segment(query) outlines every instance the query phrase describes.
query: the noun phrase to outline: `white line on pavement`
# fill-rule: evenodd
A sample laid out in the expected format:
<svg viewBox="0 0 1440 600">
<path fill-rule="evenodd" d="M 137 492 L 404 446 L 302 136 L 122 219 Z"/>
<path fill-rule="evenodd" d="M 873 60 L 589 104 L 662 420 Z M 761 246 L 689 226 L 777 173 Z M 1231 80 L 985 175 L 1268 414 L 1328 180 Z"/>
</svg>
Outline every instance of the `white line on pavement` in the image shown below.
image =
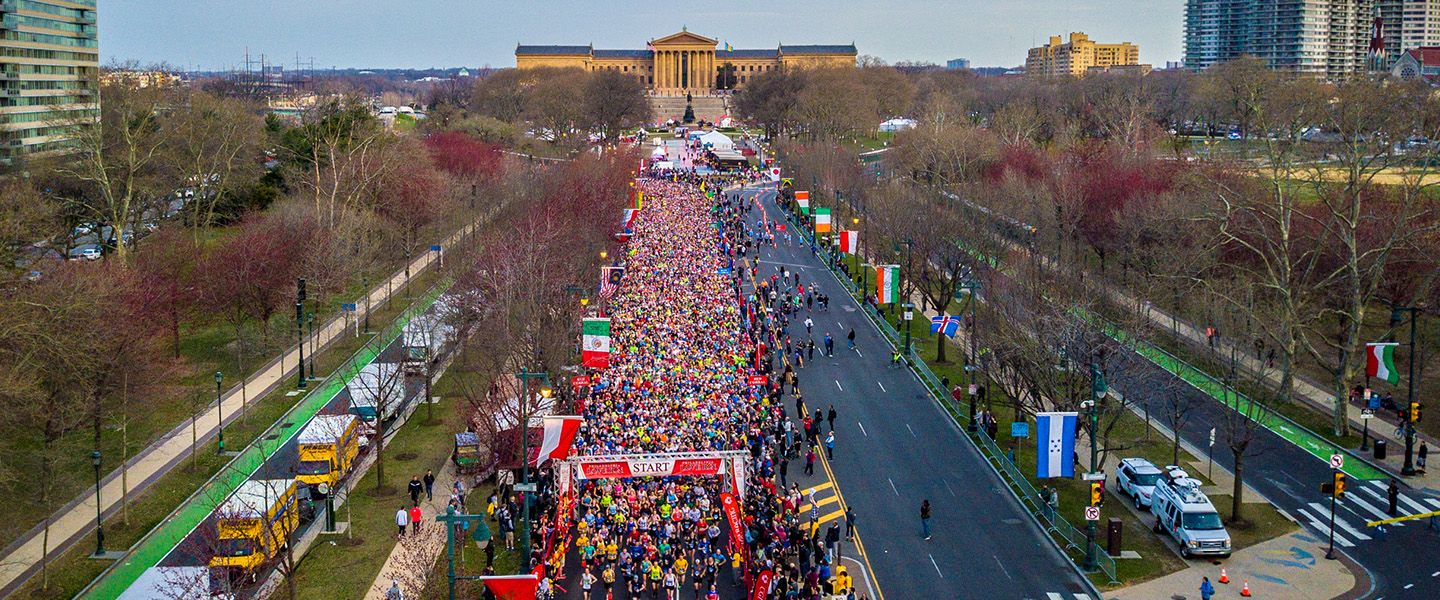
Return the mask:
<svg viewBox="0 0 1440 600">
<path fill-rule="evenodd" d="M 1358 494 L 1351 493 L 1343 500 L 1342 505 L 1352 503 L 1361 507 L 1373 515 L 1379 520 L 1385 520 L 1392 517 L 1360 498 Z M 1401 525 L 1399 522 L 1394 525 Z"/>
<path fill-rule="evenodd" d="M 843 388 L 837 379 L 835 382 L 838 388 L 843 392 Z"/>
<path fill-rule="evenodd" d="M 1350 525 L 1341 516 L 1336 516 L 1334 519 L 1336 525 L 1341 529 L 1348 533 L 1352 536 L 1360 540 L 1367 540 L 1372 539 L 1370 536 L 1363 534 L 1356 530 Z M 1323 505 L 1314 502 L 1307 504 L 1323 516 L 1327 509 Z"/>
<path fill-rule="evenodd" d="M 857 421 L 857 423 L 865 436 L 868 437 L 868 433 L 863 426 L 863 423 L 861 423 Z"/>
<path fill-rule="evenodd" d="M 886 390 L 881 382 L 877 381 L 877 384 L 884 393 L 888 393 L 888 391 Z"/>
<path fill-rule="evenodd" d="M 994 559 L 1008 578 L 1013 580 L 1013 576 L 1008 573 L 1008 569 L 1005 568 L 1003 564 L 997 556 L 991 555 Z"/>
<path fill-rule="evenodd" d="M 906 426 L 912 435 L 912 437 L 917 437 L 913 430 L 907 422 Z"/>
<path fill-rule="evenodd" d="M 944 483 L 947 489 L 952 496 L 953 497 L 957 497 L 947 480 L 942 478 L 942 483 Z"/>
<path fill-rule="evenodd" d="M 892 488 L 892 490 L 897 496 L 898 497 L 899 495 L 898 490 L 891 479 L 887 478 Z"/>
<path fill-rule="evenodd" d="M 940 570 L 937 563 L 933 557 L 933 555 L 929 555 L 931 560 L 932 564 L 939 575 L 944 578 L 943 574 Z"/>
<path fill-rule="evenodd" d="M 1061 594 L 1053 592 L 1047 592 L 1047 598 L 1050 600 L 1063 600 L 1063 596 Z"/>
</svg>

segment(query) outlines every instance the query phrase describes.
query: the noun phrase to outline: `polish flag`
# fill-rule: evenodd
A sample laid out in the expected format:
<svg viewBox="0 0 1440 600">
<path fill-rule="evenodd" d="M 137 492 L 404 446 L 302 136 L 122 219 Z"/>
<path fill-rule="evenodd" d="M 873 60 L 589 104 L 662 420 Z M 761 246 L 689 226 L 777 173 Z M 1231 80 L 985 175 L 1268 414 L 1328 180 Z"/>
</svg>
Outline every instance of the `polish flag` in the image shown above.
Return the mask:
<svg viewBox="0 0 1440 600">
<path fill-rule="evenodd" d="M 847 230 L 840 231 L 840 249 L 841 253 L 854 254 L 858 251 L 858 245 L 859 231 Z"/>
<path fill-rule="evenodd" d="M 543 416 L 543 433 L 542 442 L 534 463 L 537 467 L 548 459 L 562 460 L 568 457 L 573 442 L 583 418 L 579 416 Z"/>
</svg>

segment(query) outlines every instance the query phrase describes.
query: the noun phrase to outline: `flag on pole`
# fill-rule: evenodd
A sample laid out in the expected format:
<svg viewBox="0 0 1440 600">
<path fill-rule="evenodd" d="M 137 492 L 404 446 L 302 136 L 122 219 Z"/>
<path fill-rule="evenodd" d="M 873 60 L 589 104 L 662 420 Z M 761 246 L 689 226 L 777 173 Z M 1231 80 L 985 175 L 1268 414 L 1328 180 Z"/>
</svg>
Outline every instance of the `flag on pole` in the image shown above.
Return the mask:
<svg viewBox="0 0 1440 600">
<path fill-rule="evenodd" d="M 1078 412 L 1047 412 L 1036 414 L 1037 466 L 1037 478 L 1065 477 L 1070 478 L 1074 476 L 1074 460 L 1076 427 Z"/>
<path fill-rule="evenodd" d="M 931 333 L 941 332 L 945 335 L 953 338 L 958 332 L 961 322 L 959 318 L 943 314 L 939 316 L 932 317 Z"/>
<path fill-rule="evenodd" d="M 568 457 L 575 437 L 583 418 L 579 416 L 543 416 L 543 433 L 542 442 L 533 465 L 538 466 L 550 459 L 563 460 Z"/>
<path fill-rule="evenodd" d="M 900 297 L 898 265 L 878 265 L 876 269 L 876 280 L 878 303 L 882 304 L 898 302 Z"/>
<path fill-rule="evenodd" d="M 1395 386 L 1399 383 L 1399 374 L 1394 362 L 1394 351 L 1398 343 L 1391 342 L 1387 343 L 1366 343 L 1366 375 L 1384 380 Z"/>
<path fill-rule="evenodd" d="M 610 318 L 587 318 L 583 320 L 582 355 L 582 366 L 589 368 L 608 368 L 611 343 L 610 336 Z"/>
<path fill-rule="evenodd" d="M 637 189 L 633 191 L 632 198 L 633 202 L 631 208 L 637 210 L 643 209 L 643 192 Z"/>
<path fill-rule="evenodd" d="M 842 230 L 840 233 L 840 250 L 842 253 L 855 254 L 858 250 L 858 245 L 859 231 L 851 230 Z"/>
<path fill-rule="evenodd" d="M 614 266 L 609 267 L 602 267 L 602 272 L 600 290 L 601 296 L 608 299 L 616 292 L 624 276 L 624 267 Z"/>
<path fill-rule="evenodd" d="M 497 600 L 534 600 L 538 587 L 538 577 L 533 573 L 519 575 L 495 576 L 483 576 L 479 577 L 490 592 L 494 594 Z"/>
<path fill-rule="evenodd" d="M 795 197 L 796 201 L 803 215 L 804 214 L 810 214 L 810 208 L 809 195 L 808 191 L 795 191 Z"/>
<path fill-rule="evenodd" d="M 815 228 L 815 233 L 831 233 L 831 209 L 827 208 L 817 208 L 814 210 Z"/>
</svg>

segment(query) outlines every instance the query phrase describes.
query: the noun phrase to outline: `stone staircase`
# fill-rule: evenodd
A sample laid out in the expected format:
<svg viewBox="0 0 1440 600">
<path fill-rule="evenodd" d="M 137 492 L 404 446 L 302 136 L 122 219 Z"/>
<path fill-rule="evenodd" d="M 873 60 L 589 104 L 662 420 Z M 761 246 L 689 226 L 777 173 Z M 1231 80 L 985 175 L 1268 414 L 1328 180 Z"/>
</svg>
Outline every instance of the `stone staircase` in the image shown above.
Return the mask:
<svg viewBox="0 0 1440 600">
<path fill-rule="evenodd" d="M 672 96 L 662 96 L 657 95 L 649 97 L 652 111 L 651 123 L 662 123 L 672 118 L 679 120 L 684 116 L 686 105 L 686 99 L 684 95 Z M 723 116 L 729 115 L 728 96 L 708 96 L 694 95 L 691 102 L 696 118 L 711 122 L 716 122 Z"/>
</svg>

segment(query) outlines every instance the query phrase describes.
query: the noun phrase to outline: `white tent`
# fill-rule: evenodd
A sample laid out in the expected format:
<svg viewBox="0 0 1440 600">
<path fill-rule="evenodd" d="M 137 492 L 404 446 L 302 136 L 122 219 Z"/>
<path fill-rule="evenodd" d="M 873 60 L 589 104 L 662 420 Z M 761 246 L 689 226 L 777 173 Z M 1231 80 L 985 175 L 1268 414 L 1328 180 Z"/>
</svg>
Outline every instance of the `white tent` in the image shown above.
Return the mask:
<svg viewBox="0 0 1440 600">
<path fill-rule="evenodd" d="M 894 118 L 881 123 L 878 129 L 883 132 L 893 132 L 913 129 L 917 126 L 917 122 L 913 119 L 899 118 Z"/>
<path fill-rule="evenodd" d="M 734 143 L 729 137 L 721 133 L 715 131 L 711 131 L 698 138 L 702 144 L 708 144 L 713 151 L 732 150 L 734 147 Z"/>
</svg>

